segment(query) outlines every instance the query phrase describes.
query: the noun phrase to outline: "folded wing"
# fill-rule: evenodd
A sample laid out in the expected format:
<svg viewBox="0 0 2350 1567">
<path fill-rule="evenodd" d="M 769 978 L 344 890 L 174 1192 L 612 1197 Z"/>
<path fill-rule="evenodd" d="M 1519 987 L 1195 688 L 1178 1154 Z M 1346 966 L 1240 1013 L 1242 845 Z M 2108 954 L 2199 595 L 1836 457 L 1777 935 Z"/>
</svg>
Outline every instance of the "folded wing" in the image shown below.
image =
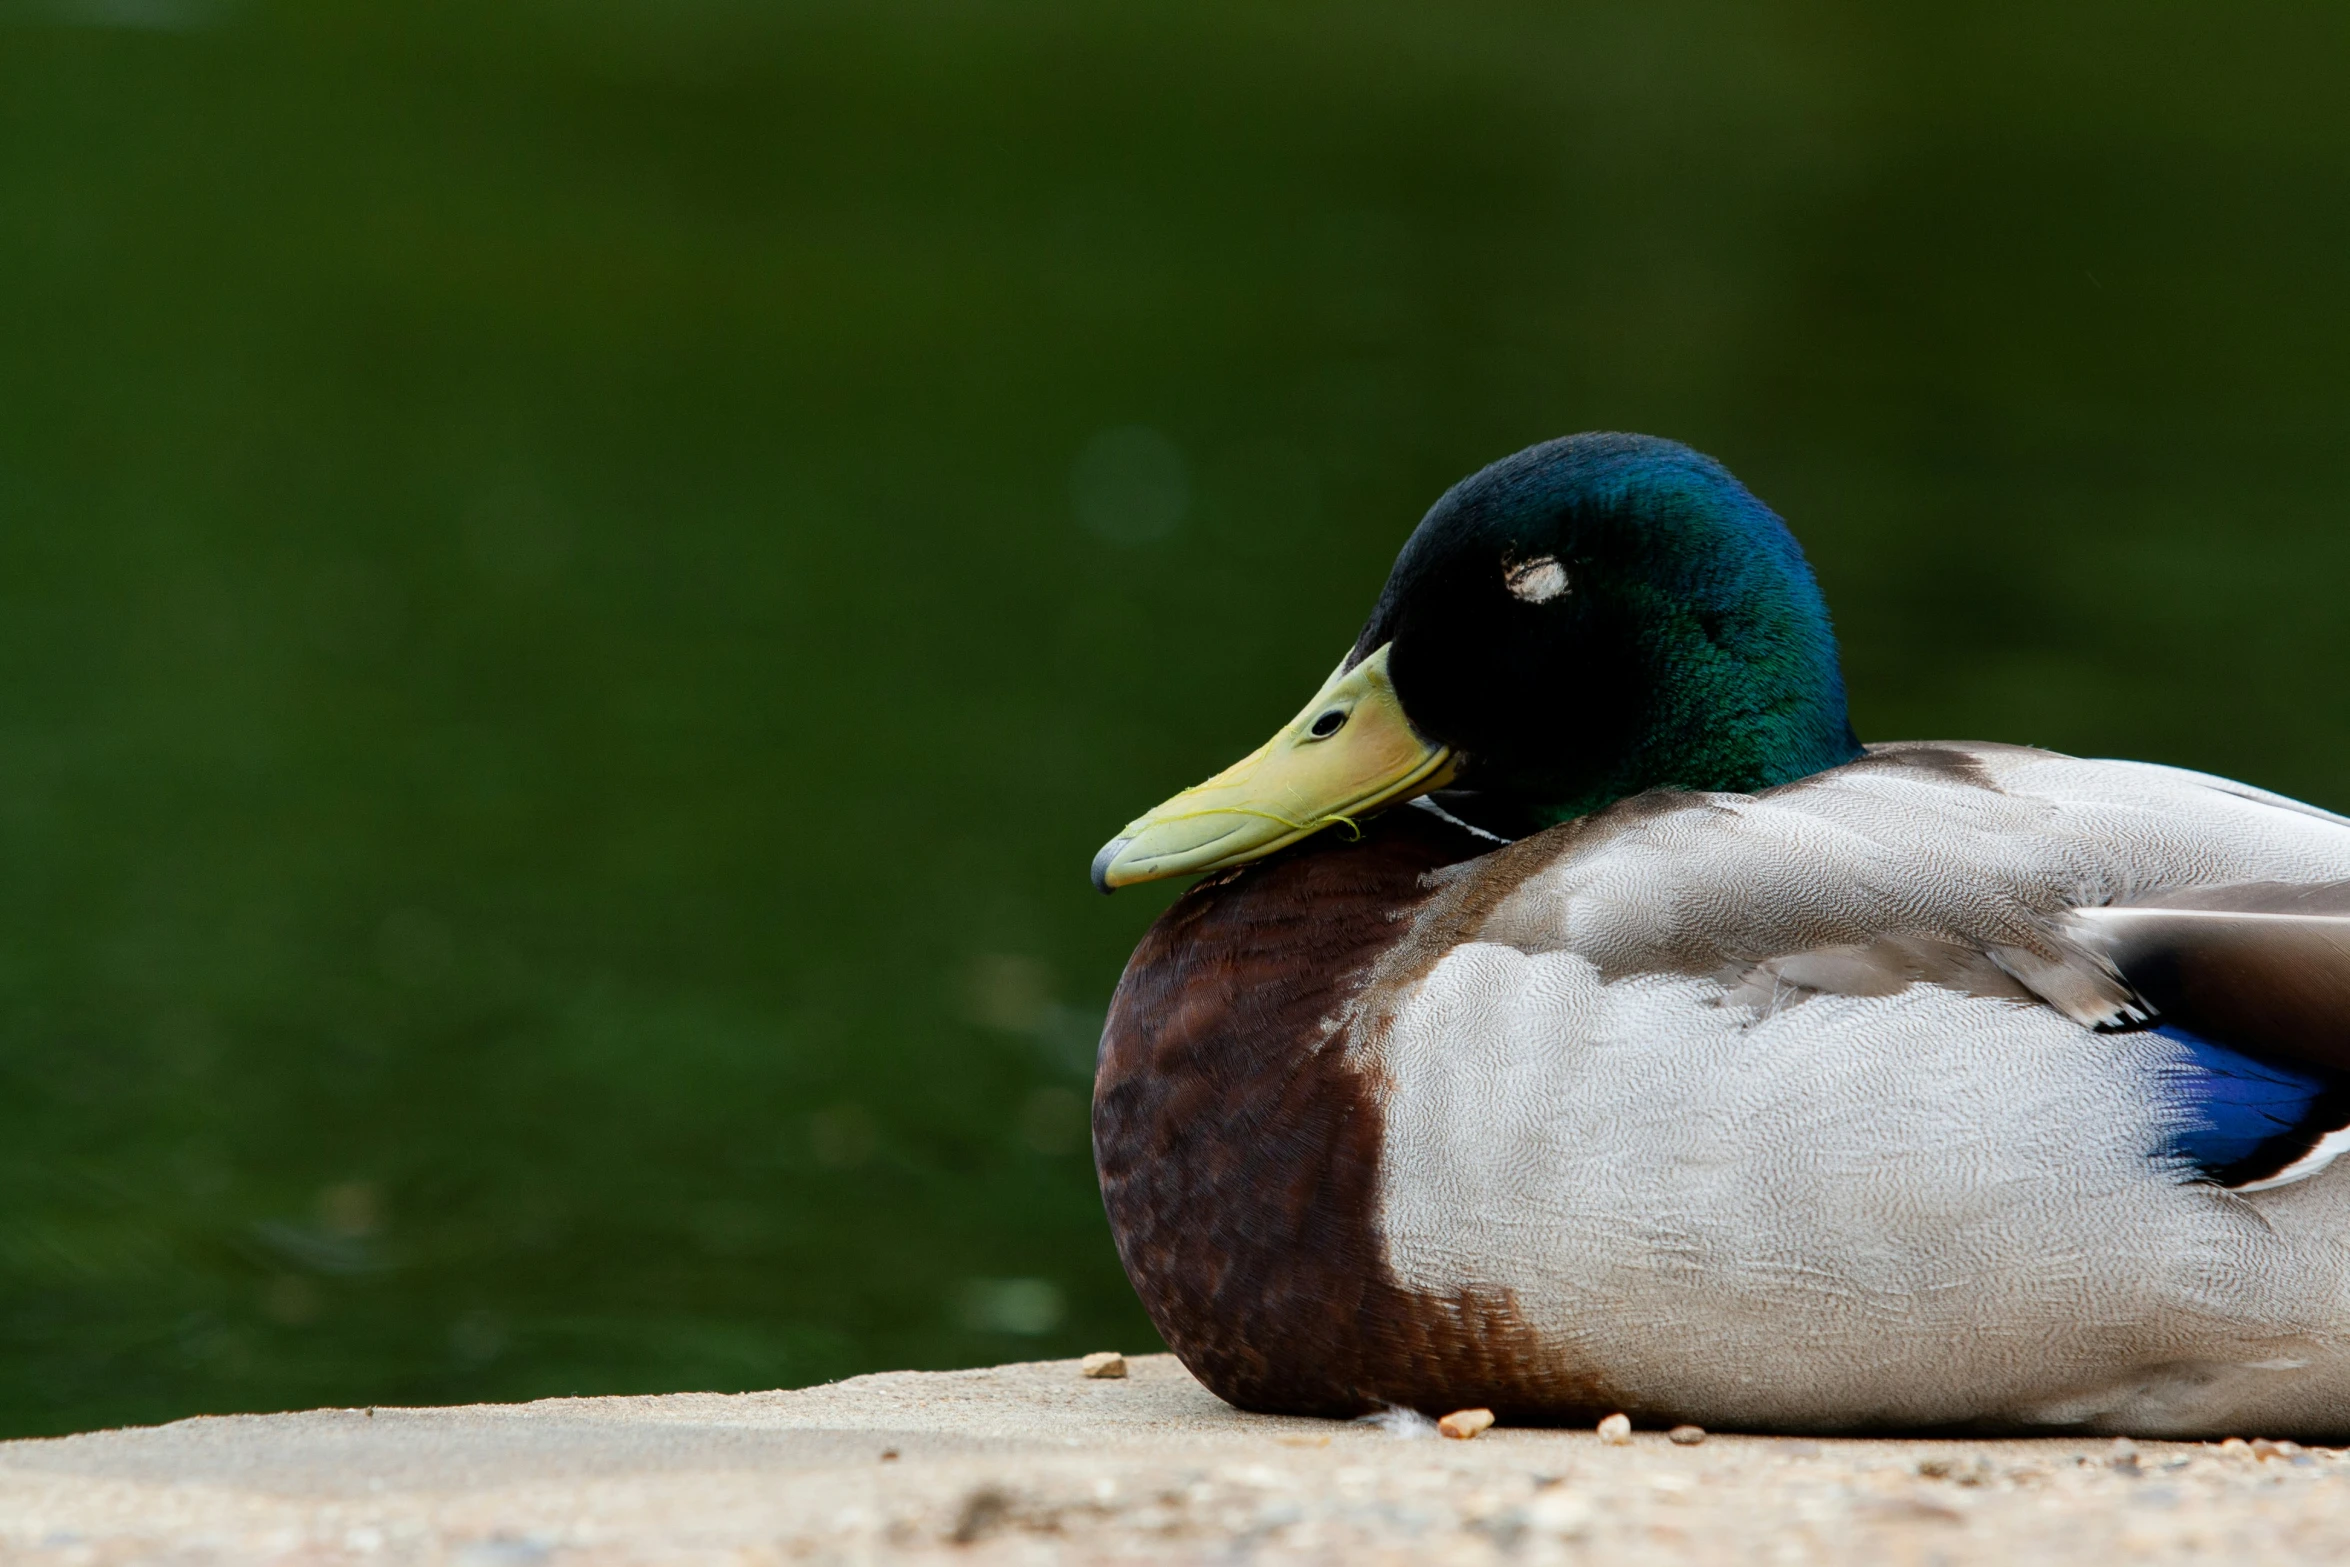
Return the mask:
<svg viewBox="0 0 2350 1567">
<path fill-rule="evenodd" d="M 2350 883 L 2292 886 L 2274 883 L 2248 883 L 2169 892 L 2140 902 L 2073 910 L 2059 922 L 2065 935 L 2107 967 L 2160 1021 L 2254 1055 L 2303 1067 L 2350 1073 Z"/>
<path fill-rule="evenodd" d="M 2171 1150 L 2198 1174 L 2238 1190 L 2261 1190 L 2314 1175 L 2350 1144 L 2350 884 L 2245 883 L 2174 891 L 2130 903 L 2072 910 L 2058 922 L 2065 939 L 2092 959 L 2130 999 L 2129 1013 L 2181 1045 L 2183 1057 L 2167 1085 L 2180 1112 Z"/>
</svg>

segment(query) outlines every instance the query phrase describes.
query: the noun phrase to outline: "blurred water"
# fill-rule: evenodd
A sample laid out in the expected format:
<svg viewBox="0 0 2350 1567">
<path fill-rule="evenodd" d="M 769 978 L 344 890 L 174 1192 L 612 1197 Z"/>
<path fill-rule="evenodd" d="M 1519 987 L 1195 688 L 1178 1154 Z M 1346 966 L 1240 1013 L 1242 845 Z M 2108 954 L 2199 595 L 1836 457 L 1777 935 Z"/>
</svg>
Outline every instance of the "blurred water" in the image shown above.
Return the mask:
<svg viewBox="0 0 2350 1567">
<path fill-rule="evenodd" d="M 1349 644 L 1397 542 L 1452 478 L 1534 439 L 1592 426 L 1655 430 L 1720 454 L 1796 525 L 1837 607 L 1864 736 L 1984 736 L 2183 762 L 2350 807 L 2345 258 L 2350 233 L 2349 12 L 2299 7 L 1732 5 L 747 4 L 747 0 L 284 6 L 227 0 L 0 0 L 0 1343 L 0 1427 L 19 1433 L 214 1410 L 807 1382 L 867 1369 L 1151 1344 L 1103 1233 L 1082 1127 L 1093 1036 L 1120 963 L 1165 890 L 1094 897 L 1084 866 L 1120 821 L 1258 743 Z"/>
</svg>

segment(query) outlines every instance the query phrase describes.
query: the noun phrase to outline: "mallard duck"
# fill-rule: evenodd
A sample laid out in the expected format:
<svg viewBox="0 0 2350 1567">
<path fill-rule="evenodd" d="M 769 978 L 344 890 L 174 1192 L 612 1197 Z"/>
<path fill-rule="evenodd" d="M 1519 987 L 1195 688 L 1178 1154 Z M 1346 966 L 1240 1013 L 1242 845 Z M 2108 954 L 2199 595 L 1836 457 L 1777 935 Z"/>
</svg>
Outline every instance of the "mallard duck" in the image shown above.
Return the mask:
<svg viewBox="0 0 2350 1567">
<path fill-rule="evenodd" d="M 1525 1422 L 1603 1416 L 1763 1431 L 1980 1430 L 2328 1436 L 2350 1427 L 2350 1093 L 2350 820 L 2253 787 L 2177 768 L 1988 743 L 1859 743 L 1823 598 L 1788 528 L 1718 462 L 1664 439 L 1591 433 L 1528 448 L 1452 487 L 1410 535 L 1359 638 L 1311 701 L 1261 749 L 1126 826 L 1093 862 L 1100 888 L 1200 874 L 1146 935 L 1117 986 L 1100 1053 L 1093 1135 L 1106 1206 L 1126 1269 L 1165 1341 L 1212 1391 L 1243 1409 L 1323 1415 L 1484 1405 Z"/>
</svg>

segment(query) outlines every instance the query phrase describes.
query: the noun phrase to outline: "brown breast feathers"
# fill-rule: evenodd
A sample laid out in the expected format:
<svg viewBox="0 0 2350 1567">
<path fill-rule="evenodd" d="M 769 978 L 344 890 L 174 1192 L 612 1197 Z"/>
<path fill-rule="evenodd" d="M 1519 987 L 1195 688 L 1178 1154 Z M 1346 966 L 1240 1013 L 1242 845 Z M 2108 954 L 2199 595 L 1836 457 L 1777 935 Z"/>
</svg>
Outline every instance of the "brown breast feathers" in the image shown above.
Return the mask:
<svg viewBox="0 0 2350 1567">
<path fill-rule="evenodd" d="M 1425 812 L 1403 808 L 1372 822 L 1359 843 L 1329 831 L 1269 860 L 1207 879 L 1186 893 L 1151 929 L 1130 961 L 1110 1007 L 1095 1095 L 1094 1143 L 1108 1217 L 1129 1277 L 1166 1342 L 1211 1390 L 1242 1409 L 1348 1416 L 1388 1403 L 1439 1411 L 1482 1404 L 1515 1418 L 1583 1418 L 1608 1406 L 1605 1391 L 1550 1364 L 1504 1296 L 1429 1297 L 1399 1288 L 1388 1270 L 1378 1232 L 1380 1087 L 1349 1040 L 1340 1011 L 1432 894 L 1422 877 L 1489 847 Z"/>
</svg>

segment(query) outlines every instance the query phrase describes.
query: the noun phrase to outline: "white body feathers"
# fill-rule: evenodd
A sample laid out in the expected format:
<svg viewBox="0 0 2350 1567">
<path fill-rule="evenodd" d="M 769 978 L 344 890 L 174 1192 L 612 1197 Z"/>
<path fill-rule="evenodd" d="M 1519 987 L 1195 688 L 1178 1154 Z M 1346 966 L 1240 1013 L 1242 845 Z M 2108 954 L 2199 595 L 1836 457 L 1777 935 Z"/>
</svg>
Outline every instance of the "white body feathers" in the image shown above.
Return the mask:
<svg viewBox="0 0 2350 1567">
<path fill-rule="evenodd" d="M 2115 991 L 2048 938 L 2065 911 L 2185 886 L 2254 881 L 2350 882 L 2350 821 L 2183 770 L 1984 746 L 1900 749 L 1756 798 L 1707 796 L 1594 818 L 1426 966 L 1358 997 L 1358 1047 L 1385 1090 L 1379 1231 L 1397 1282 L 1432 1296 L 1499 1295 L 1567 1361 L 1701 1424 L 1779 1429 L 1982 1423 L 2171 1431 L 2339 1431 L 2350 1427 L 2350 1165 L 2250 1195 L 2185 1180 L 2157 1157 L 2170 1110 L 2157 1089 L 2178 1047 L 2156 1034 L 2091 1031 Z M 1880 942 L 1892 936 L 1991 958 L 1974 983 L 1887 981 Z"/>
</svg>

